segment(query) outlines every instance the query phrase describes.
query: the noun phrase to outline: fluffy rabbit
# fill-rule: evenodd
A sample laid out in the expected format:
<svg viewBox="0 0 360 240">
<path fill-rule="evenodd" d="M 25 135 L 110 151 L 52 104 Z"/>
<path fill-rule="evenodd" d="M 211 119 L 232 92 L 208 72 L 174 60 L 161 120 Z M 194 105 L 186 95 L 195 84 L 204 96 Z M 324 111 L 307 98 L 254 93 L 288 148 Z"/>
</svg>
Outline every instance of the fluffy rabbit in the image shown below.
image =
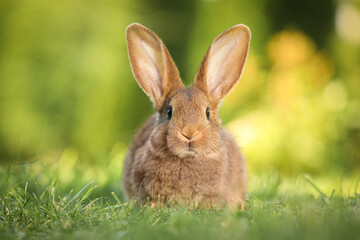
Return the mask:
<svg viewBox="0 0 360 240">
<path fill-rule="evenodd" d="M 126 35 L 129 57 L 133 73 L 138 83 L 154 104 L 156 111 L 138 132 L 135 137 L 126 158 L 123 173 L 123 184 L 128 199 L 137 198 L 141 204 L 148 203 L 158 206 L 160 204 L 179 204 L 192 207 L 218 207 L 229 205 L 244 207 L 247 190 L 247 173 L 245 167 L 245 161 L 233 137 L 223 129 L 219 115 L 219 108 L 222 100 L 236 84 L 240 78 L 247 58 L 250 40 L 250 29 L 244 25 L 236 25 L 222 33 L 213 41 L 195 76 L 194 83 L 189 87 L 185 87 L 182 82 L 177 68 L 164 44 L 154 32 L 139 24 L 135 23 L 128 26 L 126 30 Z"/>
</svg>

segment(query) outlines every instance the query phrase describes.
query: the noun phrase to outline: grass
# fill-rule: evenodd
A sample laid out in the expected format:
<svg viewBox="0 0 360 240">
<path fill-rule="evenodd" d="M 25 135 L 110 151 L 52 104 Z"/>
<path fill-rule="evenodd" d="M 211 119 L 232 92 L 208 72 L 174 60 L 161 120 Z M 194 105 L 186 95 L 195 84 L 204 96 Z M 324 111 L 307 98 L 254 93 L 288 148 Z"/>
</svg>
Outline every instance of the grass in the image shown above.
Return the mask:
<svg viewBox="0 0 360 240">
<path fill-rule="evenodd" d="M 138 208 L 134 201 L 128 202 L 122 201 L 121 192 L 113 193 L 109 187 L 97 187 L 93 180 L 81 187 L 73 183 L 67 186 L 56 177 L 44 187 L 30 179 L 16 183 L 10 183 L 9 179 L 15 175 L 11 173 L 0 175 L 0 239 L 157 239 L 318 239 L 360 239 L 360 196 L 357 192 L 359 185 L 359 179 L 352 184 L 351 192 L 344 194 L 343 190 L 337 191 L 333 189 L 327 193 L 322 191 L 316 180 L 308 176 L 292 178 L 281 178 L 277 175 L 257 176 L 252 176 L 247 208 L 245 212 L 226 209 L 194 210 L 169 208 L 155 209 L 148 206 Z"/>
</svg>

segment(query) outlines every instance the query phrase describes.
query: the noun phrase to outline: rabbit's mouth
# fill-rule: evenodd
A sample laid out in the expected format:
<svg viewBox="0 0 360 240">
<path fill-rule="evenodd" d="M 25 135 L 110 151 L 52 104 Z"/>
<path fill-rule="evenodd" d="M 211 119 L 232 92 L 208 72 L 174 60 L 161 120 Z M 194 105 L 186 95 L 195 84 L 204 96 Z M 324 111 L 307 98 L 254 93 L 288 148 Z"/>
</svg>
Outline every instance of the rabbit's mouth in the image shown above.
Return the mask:
<svg viewBox="0 0 360 240">
<path fill-rule="evenodd" d="M 192 147 L 190 146 L 186 148 L 186 153 L 188 153 L 190 155 L 196 156 L 198 154 L 197 151 Z"/>
<path fill-rule="evenodd" d="M 180 150 L 177 154 L 180 158 L 193 158 L 199 155 L 199 154 L 193 147 L 189 146 L 186 147 Z"/>
</svg>

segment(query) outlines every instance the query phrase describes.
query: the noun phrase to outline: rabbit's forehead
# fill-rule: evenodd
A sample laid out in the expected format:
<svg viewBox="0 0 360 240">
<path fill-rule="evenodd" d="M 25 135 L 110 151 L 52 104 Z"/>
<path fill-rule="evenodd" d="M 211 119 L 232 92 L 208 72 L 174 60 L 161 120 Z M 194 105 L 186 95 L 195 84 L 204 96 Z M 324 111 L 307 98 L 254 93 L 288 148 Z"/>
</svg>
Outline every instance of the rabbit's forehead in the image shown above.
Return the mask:
<svg viewBox="0 0 360 240">
<path fill-rule="evenodd" d="M 170 102 L 173 108 L 184 109 L 199 109 L 206 108 L 209 104 L 209 100 L 205 93 L 198 89 L 194 88 L 184 88 L 186 89 L 182 89 L 175 94 L 172 98 Z"/>
</svg>

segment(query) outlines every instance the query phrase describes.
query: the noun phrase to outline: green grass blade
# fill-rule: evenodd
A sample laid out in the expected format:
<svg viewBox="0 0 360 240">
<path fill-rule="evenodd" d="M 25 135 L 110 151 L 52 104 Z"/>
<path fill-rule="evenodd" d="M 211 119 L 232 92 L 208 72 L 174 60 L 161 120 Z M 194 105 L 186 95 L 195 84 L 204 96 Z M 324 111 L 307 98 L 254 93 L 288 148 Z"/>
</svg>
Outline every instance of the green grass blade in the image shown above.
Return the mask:
<svg viewBox="0 0 360 240">
<path fill-rule="evenodd" d="M 121 205 L 121 201 L 120 200 L 114 192 L 111 192 L 112 195 L 119 205 Z"/>
<path fill-rule="evenodd" d="M 65 210 L 73 201 L 77 199 L 84 190 L 89 186 L 95 182 L 93 180 L 91 181 L 78 192 L 67 204 L 63 209 Z"/>
<path fill-rule="evenodd" d="M 321 191 L 320 189 L 314 182 L 310 177 L 309 175 L 305 174 L 304 176 L 305 178 L 310 184 L 319 194 L 322 199 L 327 203 L 329 203 L 329 199 L 326 195 L 326 194 Z"/>
</svg>

